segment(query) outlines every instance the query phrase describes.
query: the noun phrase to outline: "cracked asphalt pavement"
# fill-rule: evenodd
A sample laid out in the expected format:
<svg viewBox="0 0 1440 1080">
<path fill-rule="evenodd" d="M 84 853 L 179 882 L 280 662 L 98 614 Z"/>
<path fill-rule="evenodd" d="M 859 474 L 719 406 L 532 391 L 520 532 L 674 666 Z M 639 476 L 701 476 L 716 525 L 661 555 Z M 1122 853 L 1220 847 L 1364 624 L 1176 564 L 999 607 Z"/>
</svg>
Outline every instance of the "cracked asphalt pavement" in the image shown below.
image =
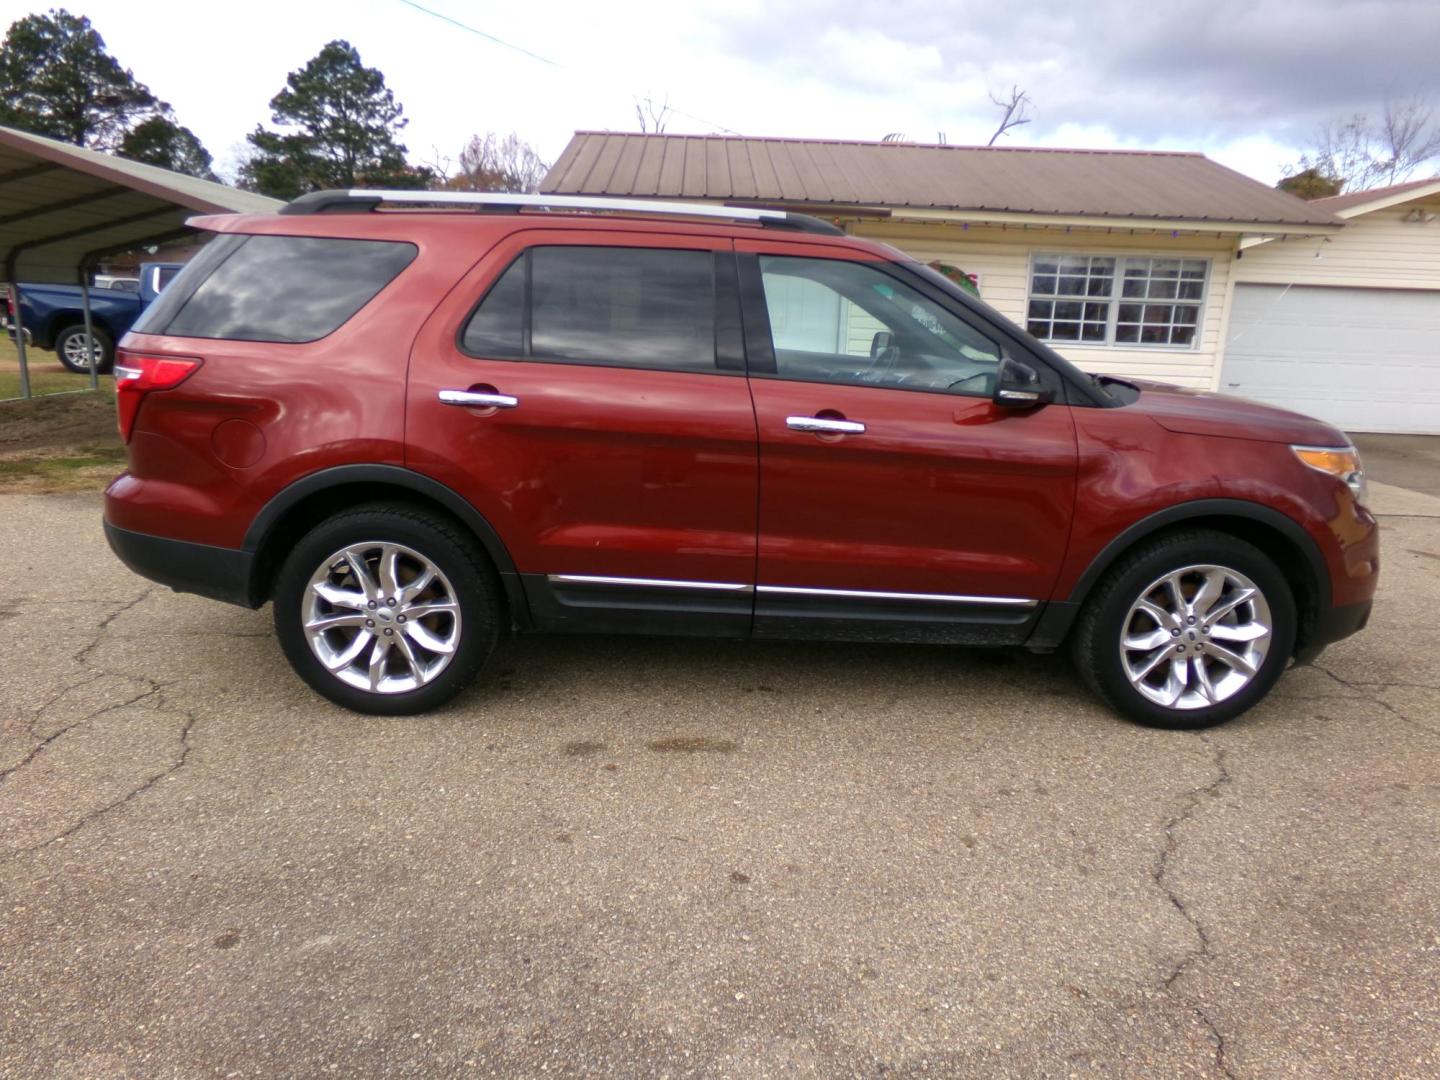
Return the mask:
<svg viewBox="0 0 1440 1080">
<path fill-rule="evenodd" d="M 506 646 L 486 684 L 435 715 L 398 719 L 360 718 L 317 699 L 287 670 L 264 612 L 249 612 L 147 586 L 109 556 L 94 495 L 0 496 L 0 631 L 0 1075 L 10 1078 L 354 1076 L 832 1076 L 1435 1077 L 1440 1071 L 1440 693 L 1434 613 L 1440 603 L 1440 498 L 1382 488 L 1385 575 L 1371 628 L 1284 677 L 1269 701 L 1232 724 L 1200 734 L 1143 730 L 1111 716 L 1084 692 L 1063 659 L 1013 652 L 592 638 L 528 638 Z"/>
</svg>

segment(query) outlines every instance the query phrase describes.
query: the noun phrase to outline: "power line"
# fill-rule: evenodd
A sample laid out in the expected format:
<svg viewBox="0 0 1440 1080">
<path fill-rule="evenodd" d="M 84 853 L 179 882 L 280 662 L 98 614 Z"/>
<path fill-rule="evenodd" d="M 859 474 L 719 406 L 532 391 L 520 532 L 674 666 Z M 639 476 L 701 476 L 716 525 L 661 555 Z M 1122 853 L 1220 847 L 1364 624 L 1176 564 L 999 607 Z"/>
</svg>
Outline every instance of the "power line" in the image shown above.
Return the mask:
<svg viewBox="0 0 1440 1080">
<path fill-rule="evenodd" d="M 559 68 L 563 66 L 554 61 L 474 27 L 442 13 L 425 7 L 411 0 L 401 0 L 399 1 L 416 10 L 451 24 L 463 30 L 481 37 L 493 43 L 520 53 L 535 60 L 553 67 Z"/>
<path fill-rule="evenodd" d="M 502 47 L 511 50 L 556 69 L 567 70 L 568 66 L 528 50 L 438 11 L 423 6 L 413 0 L 400 0 L 400 2 L 416 10 L 436 18 Z M 669 105 L 667 100 L 665 108 L 675 114 L 730 135 L 739 135 L 739 133 L 723 125 Z M 626 93 L 639 100 L 631 90 L 625 89 Z M 611 84 L 618 87 L 616 83 Z"/>
</svg>

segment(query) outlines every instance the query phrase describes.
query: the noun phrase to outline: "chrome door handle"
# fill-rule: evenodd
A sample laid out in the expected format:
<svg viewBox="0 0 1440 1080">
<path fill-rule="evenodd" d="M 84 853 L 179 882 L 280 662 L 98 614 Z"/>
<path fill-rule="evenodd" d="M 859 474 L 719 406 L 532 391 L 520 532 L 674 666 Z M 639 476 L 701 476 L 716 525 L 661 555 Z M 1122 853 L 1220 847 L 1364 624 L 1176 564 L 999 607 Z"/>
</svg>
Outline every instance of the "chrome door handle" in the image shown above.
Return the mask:
<svg viewBox="0 0 1440 1080">
<path fill-rule="evenodd" d="M 791 416 L 786 419 L 787 428 L 798 431 L 821 433 L 862 434 L 867 430 L 865 424 L 855 421 L 803 416 Z"/>
<path fill-rule="evenodd" d="M 513 396 L 497 393 L 482 393 L 465 390 L 443 389 L 438 392 L 438 399 L 444 404 L 468 407 L 491 408 L 516 408 L 520 400 Z"/>
</svg>

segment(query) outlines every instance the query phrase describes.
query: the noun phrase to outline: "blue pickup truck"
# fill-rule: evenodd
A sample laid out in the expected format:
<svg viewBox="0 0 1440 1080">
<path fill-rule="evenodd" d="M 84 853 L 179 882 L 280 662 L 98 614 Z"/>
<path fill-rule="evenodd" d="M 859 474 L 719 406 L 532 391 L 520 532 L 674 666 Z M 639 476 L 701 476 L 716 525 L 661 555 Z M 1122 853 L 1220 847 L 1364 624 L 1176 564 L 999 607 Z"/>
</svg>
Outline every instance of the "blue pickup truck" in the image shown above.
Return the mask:
<svg viewBox="0 0 1440 1080">
<path fill-rule="evenodd" d="M 44 349 L 53 349 L 64 367 L 75 373 L 89 372 L 80 286 L 20 283 L 21 311 L 27 344 Z M 131 279 L 115 279 L 109 287 L 93 286 L 89 291 L 98 371 L 105 372 L 112 368 L 114 357 L 114 345 L 138 319 L 141 314 L 184 265 L 177 263 L 141 263 L 138 284 Z M 12 300 L 7 301 L 4 324 L 11 337 L 15 335 Z"/>
</svg>

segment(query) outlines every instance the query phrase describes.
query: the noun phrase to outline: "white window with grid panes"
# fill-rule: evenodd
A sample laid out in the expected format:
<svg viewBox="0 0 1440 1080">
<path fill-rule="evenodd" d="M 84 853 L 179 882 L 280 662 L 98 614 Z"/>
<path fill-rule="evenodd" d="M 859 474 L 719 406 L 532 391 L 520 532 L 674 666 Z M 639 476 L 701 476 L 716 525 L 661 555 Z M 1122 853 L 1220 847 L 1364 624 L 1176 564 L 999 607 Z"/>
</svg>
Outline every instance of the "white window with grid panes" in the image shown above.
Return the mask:
<svg viewBox="0 0 1440 1080">
<path fill-rule="evenodd" d="M 1035 254 L 1031 267 L 1027 327 L 1033 335 L 1047 342 L 1191 349 L 1197 345 L 1209 267 L 1209 260 L 1156 257 Z"/>
</svg>

